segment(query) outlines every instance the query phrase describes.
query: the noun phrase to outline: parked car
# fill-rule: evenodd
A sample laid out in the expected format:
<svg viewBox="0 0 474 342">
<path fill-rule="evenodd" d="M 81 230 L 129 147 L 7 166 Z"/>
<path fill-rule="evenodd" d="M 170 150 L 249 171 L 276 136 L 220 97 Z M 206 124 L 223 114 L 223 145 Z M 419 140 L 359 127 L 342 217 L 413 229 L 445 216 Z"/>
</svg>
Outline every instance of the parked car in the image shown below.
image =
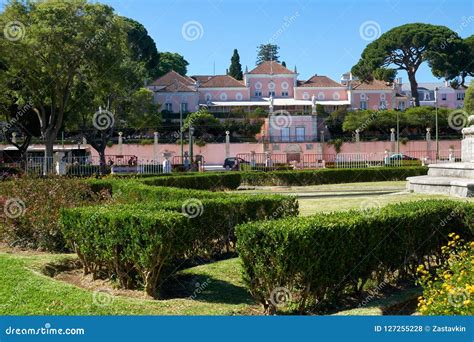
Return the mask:
<svg viewBox="0 0 474 342">
<path fill-rule="evenodd" d="M 236 166 L 236 162 L 237 160 L 238 164 L 248 164 L 250 163 L 246 161 L 241 158 L 233 157 L 229 157 L 231 158 L 226 158 L 223 165 L 223 168 L 227 170 L 233 170 Z"/>
<path fill-rule="evenodd" d="M 413 157 L 399 153 L 395 154 L 394 154 L 389 157 L 389 160 L 393 161 L 396 160 L 418 160 L 418 158 Z"/>
</svg>

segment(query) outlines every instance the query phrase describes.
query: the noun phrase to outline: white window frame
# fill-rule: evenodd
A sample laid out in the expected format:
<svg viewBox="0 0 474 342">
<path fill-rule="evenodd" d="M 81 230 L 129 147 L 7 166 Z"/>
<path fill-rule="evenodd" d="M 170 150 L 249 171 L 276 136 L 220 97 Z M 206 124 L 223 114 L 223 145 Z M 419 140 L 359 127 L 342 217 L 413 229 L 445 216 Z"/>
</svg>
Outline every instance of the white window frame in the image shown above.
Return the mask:
<svg viewBox="0 0 474 342">
<path fill-rule="evenodd" d="M 172 107 L 173 107 L 171 102 L 167 102 L 166 104 L 165 102 L 165 110 L 171 112 L 173 111 Z"/>
</svg>

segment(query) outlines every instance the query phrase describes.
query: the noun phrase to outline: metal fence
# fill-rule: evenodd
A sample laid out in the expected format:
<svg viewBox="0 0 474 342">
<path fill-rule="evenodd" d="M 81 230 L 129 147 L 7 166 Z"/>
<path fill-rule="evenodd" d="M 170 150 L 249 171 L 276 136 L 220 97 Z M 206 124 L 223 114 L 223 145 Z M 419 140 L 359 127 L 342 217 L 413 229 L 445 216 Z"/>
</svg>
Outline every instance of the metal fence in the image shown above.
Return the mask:
<svg viewBox="0 0 474 342">
<path fill-rule="evenodd" d="M 53 157 L 31 157 L 26 160 L 21 167 L 23 168 L 26 174 L 38 176 L 55 174 L 54 175 L 80 176 L 82 177 L 91 176 L 102 173 L 109 174 L 159 174 L 163 173 L 163 165 L 158 161 L 147 159 L 140 159 L 134 156 L 106 156 L 105 161 L 105 165 L 100 166 L 100 159 L 97 157 L 92 157 L 75 157 L 64 159 L 60 159 Z"/>
</svg>

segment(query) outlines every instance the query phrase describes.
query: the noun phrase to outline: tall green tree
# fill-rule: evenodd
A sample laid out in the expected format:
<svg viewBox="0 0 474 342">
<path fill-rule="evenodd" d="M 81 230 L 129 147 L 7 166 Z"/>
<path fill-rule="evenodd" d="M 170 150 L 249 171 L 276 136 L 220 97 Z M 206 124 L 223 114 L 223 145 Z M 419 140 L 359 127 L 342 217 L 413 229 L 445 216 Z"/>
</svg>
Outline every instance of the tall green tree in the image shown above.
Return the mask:
<svg viewBox="0 0 474 342">
<path fill-rule="evenodd" d="M 278 51 L 279 53 L 279 48 L 280 47 L 275 44 L 267 43 L 269 44 L 262 44 L 258 46 L 257 55 L 257 59 L 256 64 L 258 65 L 265 61 L 274 61 L 279 62 L 279 58 Z"/>
<path fill-rule="evenodd" d="M 127 49 L 127 37 L 123 21 L 118 18 L 110 6 L 79 0 L 62 1 L 50 0 L 39 2 L 12 0 L 4 7 L 4 11 L 0 14 L 0 27 L 8 27 L 13 21 L 17 25 L 14 38 L 4 35 L 0 36 L 0 55 L 4 68 L 0 72 L 0 83 L 15 79 L 20 86 L 10 90 L 12 98 L 31 99 L 33 106 L 37 108 L 41 134 L 45 143 L 45 156 L 51 157 L 53 152 L 53 144 L 64 124 L 68 111 L 74 111 L 71 101 L 77 94 L 76 90 L 80 85 L 81 74 L 86 74 L 90 80 L 96 80 L 90 84 L 102 87 L 102 80 L 119 77 L 121 59 Z M 96 91 L 93 86 L 90 91 Z M 17 35 L 21 33 L 23 37 Z"/>
<path fill-rule="evenodd" d="M 231 58 L 231 63 L 230 65 L 228 74 L 238 80 L 242 80 L 243 79 L 243 75 L 242 68 L 240 61 L 240 57 L 237 49 L 234 49 L 233 54 Z"/>
<path fill-rule="evenodd" d="M 377 68 L 387 68 L 394 67 L 398 70 L 406 70 L 411 88 L 412 95 L 415 99 L 416 106 L 419 106 L 418 84 L 416 78 L 416 74 L 420 66 L 424 61 L 428 63 L 437 77 L 446 69 L 448 64 L 459 49 L 462 49 L 463 43 L 461 38 L 453 31 L 446 27 L 420 23 L 413 23 L 400 26 L 392 29 L 383 34 L 377 39 L 369 44 L 364 50 L 358 63 L 352 68 L 352 72 L 359 77 L 364 78 L 373 73 Z"/>
<path fill-rule="evenodd" d="M 466 91 L 464 101 L 464 110 L 470 115 L 474 115 L 474 80 L 471 80 L 471 81 L 470 85 Z"/>
<path fill-rule="evenodd" d="M 159 62 L 156 74 L 156 77 L 160 77 L 170 71 L 173 70 L 182 75 L 186 75 L 187 71 L 187 67 L 189 64 L 184 58 L 184 57 L 177 53 L 165 52 L 161 52 L 159 55 Z"/>
<path fill-rule="evenodd" d="M 149 36 L 148 32 L 142 24 L 129 18 L 123 17 L 123 19 L 127 25 L 128 43 L 132 54 L 131 58 L 136 61 L 142 62 L 143 63 L 147 73 L 147 78 L 154 79 L 158 77 L 158 69 L 160 58 L 154 40 Z"/>
</svg>

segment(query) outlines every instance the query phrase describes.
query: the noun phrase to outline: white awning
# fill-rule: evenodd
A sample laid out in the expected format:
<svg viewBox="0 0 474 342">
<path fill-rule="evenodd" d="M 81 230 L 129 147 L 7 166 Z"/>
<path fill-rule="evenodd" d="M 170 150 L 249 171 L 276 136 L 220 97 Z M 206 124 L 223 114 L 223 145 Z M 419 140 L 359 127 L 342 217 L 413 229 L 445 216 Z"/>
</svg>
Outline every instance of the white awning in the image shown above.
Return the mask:
<svg viewBox="0 0 474 342">
<path fill-rule="evenodd" d="M 263 100 L 251 101 L 212 101 L 207 105 L 210 106 L 266 106 L 266 107 L 270 106 L 270 102 L 268 98 L 264 98 Z M 312 100 L 299 100 L 292 98 L 277 98 L 273 100 L 273 106 L 312 106 Z M 335 106 L 342 105 L 350 105 L 350 100 L 334 100 L 332 101 L 316 101 L 316 104 L 325 105 Z"/>
</svg>

